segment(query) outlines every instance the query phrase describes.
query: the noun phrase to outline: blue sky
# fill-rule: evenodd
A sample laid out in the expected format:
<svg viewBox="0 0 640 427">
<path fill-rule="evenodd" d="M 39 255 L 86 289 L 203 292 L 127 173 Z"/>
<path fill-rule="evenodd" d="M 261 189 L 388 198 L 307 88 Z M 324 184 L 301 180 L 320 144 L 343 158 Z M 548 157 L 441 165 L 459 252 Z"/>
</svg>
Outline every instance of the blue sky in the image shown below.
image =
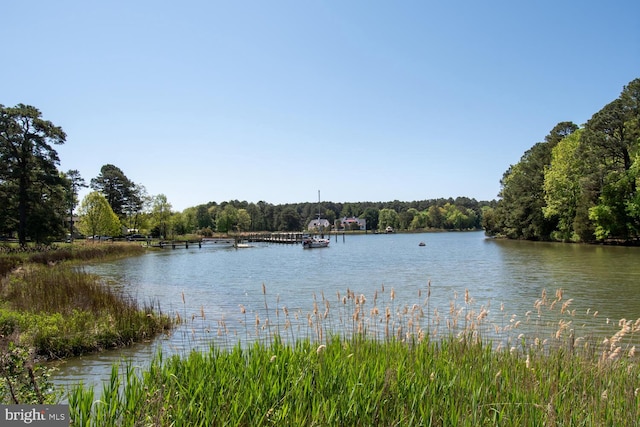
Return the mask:
<svg viewBox="0 0 640 427">
<path fill-rule="evenodd" d="M 0 105 L 31 104 L 67 133 L 67 143 L 56 147 L 61 159 L 60 170 L 78 169 L 88 183 L 108 163 L 118 166 L 133 181 L 146 187 L 150 195 L 165 194 L 175 211 L 211 201 L 242 200 L 277 204 L 315 201 L 319 189 L 323 199 L 338 202 L 411 200 L 464 196 L 488 201 L 498 196 L 502 174 L 561 120 L 584 124 L 597 110 L 618 97 L 625 84 L 640 76 L 640 3 L 636 0 L 602 1 L 468 1 L 448 2 L 422 1 L 150 1 L 10 0 L 2 6 L 3 59 L 0 68 Z"/>
</svg>

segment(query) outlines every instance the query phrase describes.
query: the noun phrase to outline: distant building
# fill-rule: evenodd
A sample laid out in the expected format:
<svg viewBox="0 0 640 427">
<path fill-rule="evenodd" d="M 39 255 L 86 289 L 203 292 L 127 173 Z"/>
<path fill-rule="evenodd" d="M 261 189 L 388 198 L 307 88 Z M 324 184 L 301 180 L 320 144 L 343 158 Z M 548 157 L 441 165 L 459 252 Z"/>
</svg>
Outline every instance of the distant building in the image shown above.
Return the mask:
<svg viewBox="0 0 640 427">
<path fill-rule="evenodd" d="M 330 230 L 330 222 L 326 219 L 317 219 L 317 218 L 310 221 L 307 227 L 308 230 Z"/>
<path fill-rule="evenodd" d="M 362 231 L 366 230 L 366 219 L 353 217 L 344 217 L 340 222 L 340 228 L 346 230 L 362 230 Z"/>
</svg>

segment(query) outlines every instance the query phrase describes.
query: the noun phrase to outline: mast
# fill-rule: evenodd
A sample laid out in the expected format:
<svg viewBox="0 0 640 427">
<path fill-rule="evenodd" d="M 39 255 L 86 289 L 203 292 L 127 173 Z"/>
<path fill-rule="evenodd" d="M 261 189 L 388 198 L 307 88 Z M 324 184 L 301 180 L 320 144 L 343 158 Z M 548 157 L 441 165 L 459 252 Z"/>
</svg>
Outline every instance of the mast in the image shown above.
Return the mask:
<svg viewBox="0 0 640 427">
<path fill-rule="evenodd" d="M 320 190 L 318 190 L 318 229 L 321 235 L 321 237 L 325 237 L 323 235 L 323 228 L 321 225 L 320 219 L 321 219 L 320 198 Z"/>
</svg>

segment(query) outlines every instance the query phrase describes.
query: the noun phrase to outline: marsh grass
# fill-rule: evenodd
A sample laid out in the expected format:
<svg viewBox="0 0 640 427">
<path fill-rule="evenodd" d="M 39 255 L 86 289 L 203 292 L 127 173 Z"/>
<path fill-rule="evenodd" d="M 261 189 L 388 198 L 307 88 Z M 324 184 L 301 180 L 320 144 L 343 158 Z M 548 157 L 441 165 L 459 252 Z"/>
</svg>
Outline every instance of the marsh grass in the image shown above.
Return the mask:
<svg viewBox="0 0 640 427">
<path fill-rule="evenodd" d="M 241 342 L 229 348 L 229 338 L 220 337 L 225 325 L 208 348 L 167 356 L 159 352 L 144 370 L 126 362 L 116 365 L 100 393 L 80 385 L 70 390 L 69 401 L 74 425 L 114 426 L 119 425 L 362 425 L 509 425 L 524 426 L 587 425 L 635 425 L 640 417 L 640 371 L 635 350 L 639 321 L 620 320 L 607 338 L 591 332 L 589 320 L 597 319 L 590 310 L 579 313 L 559 290 L 552 298 L 545 292 L 533 303 L 531 312 L 521 316 L 507 314 L 503 306 L 494 310 L 487 304 L 478 306 L 467 291 L 462 297 L 455 293 L 444 313 L 430 304 L 431 285 L 417 295 L 421 301 L 412 305 L 398 305 L 394 291 L 381 288 L 370 298 L 348 290 L 331 302 L 322 295 L 313 297 L 309 313 L 291 312 L 277 300 L 270 300 L 263 285 L 264 311 L 249 314 L 243 305 L 238 309 L 245 329 Z"/>
<path fill-rule="evenodd" d="M 172 321 L 152 302 L 141 307 L 134 299 L 113 290 L 98 278 L 65 265 L 47 266 L 28 264 L 1 281 L 0 331 L 5 338 L 34 349 L 35 356 L 50 358 L 74 356 L 103 349 L 127 345 L 137 341 L 148 339 L 170 328 Z"/>
</svg>

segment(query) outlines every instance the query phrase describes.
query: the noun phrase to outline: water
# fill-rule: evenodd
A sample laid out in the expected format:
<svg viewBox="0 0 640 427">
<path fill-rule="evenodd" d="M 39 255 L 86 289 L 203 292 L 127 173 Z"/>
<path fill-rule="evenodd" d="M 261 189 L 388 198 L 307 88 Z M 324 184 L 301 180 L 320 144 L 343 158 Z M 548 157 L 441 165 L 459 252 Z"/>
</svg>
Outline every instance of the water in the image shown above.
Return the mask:
<svg viewBox="0 0 640 427">
<path fill-rule="evenodd" d="M 482 232 L 446 233 L 334 236 L 328 249 L 302 250 L 300 245 L 256 244 L 249 248 L 227 249 L 209 247 L 155 251 L 142 256 L 84 267 L 87 271 L 98 274 L 142 303 L 152 301 L 159 303 L 163 312 L 178 315 L 187 321 L 170 335 L 131 347 L 73 359 L 60 363 L 54 381 L 66 385 L 77 383 L 96 384 L 108 377 L 113 363 L 126 359 L 143 367 L 160 347 L 164 353 L 185 353 L 194 348 L 207 348 L 211 342 L 229 346 L 260 335 L 268 316 L 271 323 L 283 325 L 283 317 L 275 318 L 275 309 L 297 313 L 300 320 L 295 328 L 295 337 L 314 334 L 306 321 L 306 316 L 313 311 L 314 299 L 320 302 L 320 310 L 324 311 L 323 298 L 329 301 L 331 313 L 341 315 L 341 299 L 348 289 L 366 296 L 369 309 L 377 292 L 379 306 L 399 308 L 425 304 L 428 284 L 430 283 L 429 312 L 436 308 L 446 314 L 454 297 L 456 305 L 479 311 L 482 306 L 488 308 L 495 324 L 505 324 L 513 313 L 521 320 L 546 288 L 552 298 L 556 289 L 562 288 L 565 294 L 564 301 L 573 297 L 571 308 L 582 314 L 579 320 L 605 335 L 615 333 L 618 318 L 636 319 L 640 317 L 640 299 L 635 294 L 640 288 L 640 249 L 634 248 L 505 241 L 485 238 Z M 474 302 L 466 306 L 463 298 L 466 289 Z M 256 317 L 261 320 L 256 333 Z M 607 325 L 606 318 L 615 320 Z M 597 319 L 591 314 L 597 310 Z M 391 301 L 391 288 L 395 295 Z"/>
</svg>

